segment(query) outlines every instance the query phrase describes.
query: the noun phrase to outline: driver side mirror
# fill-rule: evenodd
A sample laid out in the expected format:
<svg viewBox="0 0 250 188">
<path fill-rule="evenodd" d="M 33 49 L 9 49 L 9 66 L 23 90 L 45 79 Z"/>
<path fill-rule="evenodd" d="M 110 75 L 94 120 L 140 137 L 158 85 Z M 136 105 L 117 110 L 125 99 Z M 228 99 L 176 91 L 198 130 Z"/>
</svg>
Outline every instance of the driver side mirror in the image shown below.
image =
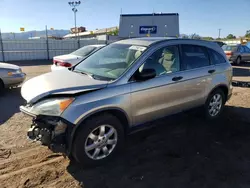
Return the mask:
<svg viewBox="0 0 250 188">
<path fill-rule="evenodd" d="M 135 75 L 135 77 L 134 77 L 136 81 L 143 81 L 151 79 L 155 77 L 156 77 L 156 71 L 153 69 L 144 69 L 140 72 L 138 71 Z"/>
</svg>

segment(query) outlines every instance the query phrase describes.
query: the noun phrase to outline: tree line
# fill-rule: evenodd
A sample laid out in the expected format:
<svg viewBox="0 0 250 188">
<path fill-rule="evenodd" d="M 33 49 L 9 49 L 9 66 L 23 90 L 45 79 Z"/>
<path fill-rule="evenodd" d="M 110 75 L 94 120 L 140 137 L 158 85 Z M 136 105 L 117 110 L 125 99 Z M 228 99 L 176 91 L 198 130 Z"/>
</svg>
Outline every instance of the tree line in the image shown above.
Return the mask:
<svg viewBox="0 0 250 188">
<path fill-rule="evenodd" d="M 195 33 L 194 33 L 190 35 L 183 34 L 181 37 L 184 38 L 197 39 L 210 40 L 214 40 L 229 39 L 236 39 L 236 36 L 232 34 L 228 34 L 227 37 L 223 38 L 215 38 L 207 36 L 208 37 L 203 37 Z M 245 35 L 243 36 L 250 39 L 250 30 L 247 30 Z"/>
<path fill-rule="evenodd" d="M 195 33 L 194 33 L 190 35 L 183 34 L 182 33 L 181 38 L 198 39 L 209 40 L 214 40 L 229 39 L 236 39 L 236 36 L 232 34 L 228 34 L 226 38 L 215 38 L 207 36 L 208 37 L 203 37 Z M 107 33 L 109 35 L 113 35 L 117 36 L 119 32 L 119 30 L 117 27 L 116 29 Z M 246 38 L 250 38 L 250 30 L 247 30 L 245 36 Z"/>
</svg>

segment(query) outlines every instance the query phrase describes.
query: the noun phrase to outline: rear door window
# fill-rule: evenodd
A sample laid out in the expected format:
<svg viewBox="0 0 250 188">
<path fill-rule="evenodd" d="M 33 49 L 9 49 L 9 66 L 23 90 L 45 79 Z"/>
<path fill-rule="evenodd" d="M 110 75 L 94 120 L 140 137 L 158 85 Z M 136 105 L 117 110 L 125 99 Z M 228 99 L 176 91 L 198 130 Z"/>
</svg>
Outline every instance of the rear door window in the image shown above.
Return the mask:
<svg viewBox="0 0 250 188">
<path fill-rule="evenodd" d="M 226 62 L 225 58 L 220 54 L 217 52 L 211 49 L 208 49 L 209 57 L 210 55 L 210 60 L 211 64 L 217 65 L 215 64 L 221 64 Z"/>
<path fill-rule="evenodd" d="M 202 47 L 203 46 L 189 45 L 182 45 L 182 62 L 186 70 L 194 69 L 204 67 L 209 66 L 209 59 L 208 54 L 206 48 Z"/>
</svg>

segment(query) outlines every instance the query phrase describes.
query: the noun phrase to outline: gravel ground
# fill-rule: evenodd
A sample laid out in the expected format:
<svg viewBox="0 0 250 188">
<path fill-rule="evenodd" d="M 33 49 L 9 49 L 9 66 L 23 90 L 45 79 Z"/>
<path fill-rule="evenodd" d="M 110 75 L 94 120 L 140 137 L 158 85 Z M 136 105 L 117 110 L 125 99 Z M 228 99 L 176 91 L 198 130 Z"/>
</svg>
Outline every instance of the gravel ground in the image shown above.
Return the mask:
<svg viewBox="0 0 250 188">
<path fill-rule="evenodd" d="M 113 161 L 103 166 L 90 169 L 82 169 L 59 154 L 55 154 L 51 152 L 46 148 L 26 140 L 26 131 L 29 126 L 30 118 L 19 112 L 19 106 L 24 102 L 20 95 L 20 88 L 16 88 L 8 91 L 0 99 L 0 188 L 19 187 L 61 187 L 85 187 L 90 188 L 101 187 L 110 188 L 135 187 L 139 188 L 152 187 L 162 188 L 163 187 L 196 187 L 200 188 L 215 187 L 224 188 L 250 187 L 250 115 L 250 88 L 235 87 L 232 98 L 227 104 L 224 112 L 221 118 L 212 123 L 206 121 L 201 117 L 199 112 L 194 111 L 169 117 L 165 121 L 157 122 L 155 127 L 129 136 L 127 140 L 125 149 L 123 153 Z M 23 71 L 27 73 L 27 79 L 45 72 L 48 72 L 50 67 L 45 62 L 35 66 L 31 63 L 27 63 L 22 67 Z M 234 68 L 234 80 L 243 80 L 248 81 L 250 77 L 249 66 L 245 65 L 243 66 Z"/>
</svg>

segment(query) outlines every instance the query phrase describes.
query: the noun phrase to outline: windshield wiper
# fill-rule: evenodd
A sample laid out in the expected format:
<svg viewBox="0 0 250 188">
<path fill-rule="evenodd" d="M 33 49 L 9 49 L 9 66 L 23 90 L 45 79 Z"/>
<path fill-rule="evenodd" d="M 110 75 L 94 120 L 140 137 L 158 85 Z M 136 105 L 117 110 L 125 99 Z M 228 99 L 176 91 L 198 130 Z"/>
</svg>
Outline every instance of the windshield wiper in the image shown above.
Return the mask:
<svg viewBox="0 0 250 188">
<path fill-rule="evenodd" d="M 88 76 L 93 79 L 95 79 L 93 75 L 94 74 L 90 74 L 86 72 L 80 72 L 80 73 Z"/>
<path fill-rule="evenodd" d="M 72 71 L 74 72 L 83 74 L 88 76 L 93 79 L 97 80 L 101 80 L 110 81 L 113 79 L 105 77 L 97 75 L 91 74 L 87 72 L 83 71 Z"/>
<path fill-rule="evenodd" d="M 95 79 L 93 75 L 89 73 L 82 71 L 73 71 L 75 72 L 83 74 L 88 76 L 92 78 L 93 79 Z"/>
</svg>

